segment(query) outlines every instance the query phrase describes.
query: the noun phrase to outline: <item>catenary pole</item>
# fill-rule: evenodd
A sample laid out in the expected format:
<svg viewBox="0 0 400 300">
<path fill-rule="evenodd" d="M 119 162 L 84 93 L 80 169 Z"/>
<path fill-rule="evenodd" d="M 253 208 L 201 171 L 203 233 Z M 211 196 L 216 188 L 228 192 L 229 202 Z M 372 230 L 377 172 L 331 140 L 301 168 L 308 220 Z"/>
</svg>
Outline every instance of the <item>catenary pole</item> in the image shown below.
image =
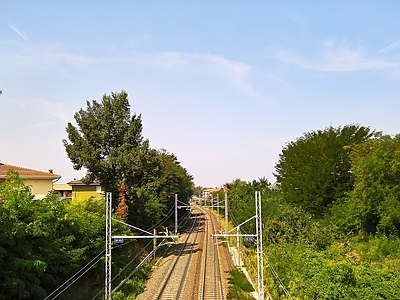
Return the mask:
<svg viewBox="0 0 400 300">
<path fill-rule="evenodd" d="M 258 283 L 258 300 L 264 300 L 264 294 L 263 263 L 263 257 L 262 236 L 262 232 L 263 224 L 262 226 L 261 199 L 261 194 L 260 190 L 255 192 L 256 208 L 256 225 L 257 247 L 257 253 Z"/>
<path fill-rule="evenodd" d="M 111 251 L 111 237 L 112 239 L 111 232 L 111 213 L 112 193 L 107 191 L 106 196 L 106 243 L 105 266 L 105 300 L 111 300 L 111 258 L 112 260 Z"/>
<path fill-rule="evenodd" d="M 179 195 L 175 194 L 175 232 L 174 232 L 176 236 L 178 229 L 178 196 Z"/>
<path fill-rule="evenodd" d="M 227 234 L 229 230 L 228 221 L 228 203 L 227 194 L 225 191 L 225 233 Z"/>
</svg>

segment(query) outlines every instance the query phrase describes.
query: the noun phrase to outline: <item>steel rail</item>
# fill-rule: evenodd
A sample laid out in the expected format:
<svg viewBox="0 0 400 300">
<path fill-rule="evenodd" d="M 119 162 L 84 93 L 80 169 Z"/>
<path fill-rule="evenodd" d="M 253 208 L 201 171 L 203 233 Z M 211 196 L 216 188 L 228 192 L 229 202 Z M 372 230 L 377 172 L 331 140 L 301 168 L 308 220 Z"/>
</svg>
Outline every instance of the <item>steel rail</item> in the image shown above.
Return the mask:
<svg viewBox="0 0 400 300">
<path fill-rule="evenodd" d="M 154 299 L 163 299 L 162 295 L 163 295 L 169 282 L 170 282 L 171 277 L 179 259 L 180 259 L 182 254 L 185 249 L 187 249 L 187 245 L 189 238 L 193 232 L 195 227 L 195 226 L 198 222 L 196 219 L 192 224 L 192 225 L 187 236 L 186 237 L 184 242 L 173 262 L 171 264 L 161 285 L 161 287 L 157 293 Z M 190 250 L 189 258 L 187 263 L 186 264 L 184 273 L 186 274 L 189 267 L 189 263 L 190 263 L 193 250 L 195 243 L 192 243 Z M 182 287 L 184 283 L 184 278 L 183 275 L 177 293 L 180 294 L 182 291 Z M 195 237 L 195 242 L 197 239 L 198 231 L 197 229 Z M 178 299 L 178 295 L 174 298 Z"/>
<path fill-rule="evenodd" d="M 219 255 L 218 246 L 216 242 L 216 238 L 212 236 L 211 245 L 209 240 L 211 236 L 209 232 L 211 227 L 212 234 L 215 231 L 214 222 L 211 212 L 207 210 L 201 208 L 203 214 L 208 216 L 205 227 L 206 227 L 205 232 L 206 231 L 204 244 L 203 251 L 203 259 L 202 278 L 200 295 L 200 299 L 206 299 L 212 297 L 212 299 L 224 299 L 223 296 L 222 278 L 219 259 Z M 207 295 L 206 292 L 207 282 L 207 278 L 208 266 L 212 269 L 210 273 L 214 274 L 213 275 L 213 286 L 212 295 Z M 207 266 L 207 259 L 212 259 L 212 263 Z M 212 258 L 208 257 L 212 254 Z M 208 224 L 211 223 L 211 226 Z"/>
<path fill-rule="evenodd" d="M 194 243 L 192 243 L 190 251 L 190 255 L 187 262 L 184 270 L 183 275 L 181 279 L 180 285 L 178 290 L 176 299 L 179 299 L 182 293 L 182 292 L 187 274 L 192 260 L 193 253 L 194 247 L 195 249 L 195 244 L 197 241 L 198 236 L 199 232 L 198 227 L 197 227 Z M 198 223 L 198 222 L 197 218 L 195 222 Z"/>
<path fill-rule="evenodd" d="M 206 274 L 207 262 L 208 241 L 209 229 L 208 222 L 209 221 L 205 220 L 204 229 L 205 227 L 205 233 L 203 245 L 203 255 L 202 274 L 202 278 L 200 294 L 200 299 L 204 299 L 205 293 Z M 203 211 L 203 215 L 207 212 L 203 209 L 199 209 Z"/>
<path fill-rule="evenodd" d="M 214 248 L 214 263 L 215 267 L 214 272 L 216 295 L 219 294 L 220 299 L 223 299 L 222 277 L 221 272 L 219 258 L 219 253 L 217 241 L 215 236 L 213 236 L 212 239 L 213 244 Z M 215 232 L 214 220 L 211 214 L 209 212 L 210 216 L 212 228 L 212 231 Z"/>
</svg>

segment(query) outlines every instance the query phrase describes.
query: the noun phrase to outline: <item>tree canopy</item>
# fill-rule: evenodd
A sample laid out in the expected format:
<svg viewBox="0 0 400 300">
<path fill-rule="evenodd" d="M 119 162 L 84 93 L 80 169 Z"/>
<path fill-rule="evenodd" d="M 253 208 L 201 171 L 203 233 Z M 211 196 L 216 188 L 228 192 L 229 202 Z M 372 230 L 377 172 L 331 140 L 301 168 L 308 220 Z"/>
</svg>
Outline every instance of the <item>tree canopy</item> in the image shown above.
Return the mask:
<svg viewBox="0 0 400 300">
<path fill-rule="evenodd" d="M 297 204 L 301 206 L 309 212 L 318 215 L 322 215 L 327 207 L 328 207 L 336 200 L 344 196 L 346 192 L 352 190 L 354 181 L 349 155 L 351 151 L 351 146 L 361 143 L 368 139 L 371 135 L 369 128 L 358 125 L 348 125 L 343 127 L 334 128 L 331 126 L 323 130 L 313 131 L 305 134 L 296 140 L 287 144 L 283 149 L 279 156 L 279 160 L 275 167 L 276 171 L 275 175 L 280 186 L 284 196 L 288 202 Z"/>
<path fill-rule="evenodd" d="M 0 299 L 43 299 L 52 291 L 66 280 L 87 262 L 97 255 L 104 247 L 104 228 L 105 224 L 104 215 L 104 202 L 88 199 L 85 203 L 70 205 L 65 201 L 60 201 L 58 195 L 50 194 L 41 200 L 35 200 L 28 185 L 14 172 L 9 172 L 6 181 L 0 183 L 0 269 L 0 286 L 1 290 Z M 121 232 L 123 228 L 117 224 L 116 228 Z"/>
<path fill-rule="evenodd" d="M 351 155 L 351 159 L 355 176 L 355 182 L 354 189 L 349 195 L 348 201 L 352 202 L 364 225 L 365 229 L 377 230 L 383 233 L 391 235 L 400 235 L 400 135 L 393 136 L 377 134 L 375 137 L 362 144 L 356 145 Z"/>
<path fill-rule="evenodd" d="M 66 152 L 72 163 L 74 168 L 78 170 L 83 167 L 87 169 L 87 174 L 84 180 L 88 183 L 98 178 L 106 190 L 114 193 L 114 199 L 117 198 L 118 189 L 123 183 L 126 194 L 126 203 L 128 210 L 128 217 L 134 224 L 149 225 L 157 222 L 169 208 L 173 204 L 174 194 L 178 193 L 181 201 L 186 201 L 193 193 L 193 179 L 179 163 L 176 156 L 164 150 L 157 150 L 150 148 L 149 141 L 142 137 L 142 124 L 141 115 L 131 114 L 128 95 L 124 90 L 119 93 L 112 92 L 110 96 L 105 94 L 100 102 L 95 100 L 86 102 L 86 109 L 80 109 L 74 116 L 77 126 L 68 123 L 66 130 L 68 135 L 68 140 L 63 140 Z"/>
<path fill-rule="evenodd" d="M 73 164 L 74 169 L 79 170 L 83 167 L 87 169 L 86 181 L 90 182 L 96 179 L 100 179 L 103 186 L 110 191 L 115 191 L 124 178 L 128 178 L 137 177 L 141 170 L 143 158 L 149 151 L 148 142 L 143 139 L 142 132 L 142 125 L 141 116 L 134 114 L 131 117 L 128 95 L 124 90 L 119 93 L 111 93 L 111 95 L 104 95 L 100 103 L 95 100 L 86 102 L 87 110 L 81 109 L 74 115 L 78 128 L 69 122 L 66 129 L 69 141 L 64 138 L 63 143 L 68 156 Z"/>
</svg>

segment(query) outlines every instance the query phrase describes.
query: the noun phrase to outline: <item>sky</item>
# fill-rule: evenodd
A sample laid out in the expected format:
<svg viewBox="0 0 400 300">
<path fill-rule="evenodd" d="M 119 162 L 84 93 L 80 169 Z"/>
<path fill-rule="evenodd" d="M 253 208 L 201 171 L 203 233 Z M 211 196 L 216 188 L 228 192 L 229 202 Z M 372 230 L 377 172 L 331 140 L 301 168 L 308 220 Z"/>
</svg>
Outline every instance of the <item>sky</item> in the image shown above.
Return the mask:
<svg viewBox="0 0 400 300">
<path fill-rule="evenodd" d="M 284 146 L 307 132 L 326 128 L 357 124 L 388 134 L 400 133 L 400 1 L 346 1 L 128 1 L 10 1 L 0 0 L 0 96 L 0 162 L 45 171 L 51 168 L 62 177 L 59 184 L 84 177 L 85 171 L 74 170 L 62 143 L 67 136 L 65 128 L 68 122 L 74 123 L 74 113 L 86 106 L 86 100 L 100 100 L 105 93 L 128 91 L 132 114 L 142 114 L 143 135 L 154 149 L 165 149 L 175 154 L 183 167 L 194 177 L 195 184 L 205 187 L 217 187 L 238 178 L 249 182 L 264 177 L 274 183 L 275 165 Z"/>
</svg>

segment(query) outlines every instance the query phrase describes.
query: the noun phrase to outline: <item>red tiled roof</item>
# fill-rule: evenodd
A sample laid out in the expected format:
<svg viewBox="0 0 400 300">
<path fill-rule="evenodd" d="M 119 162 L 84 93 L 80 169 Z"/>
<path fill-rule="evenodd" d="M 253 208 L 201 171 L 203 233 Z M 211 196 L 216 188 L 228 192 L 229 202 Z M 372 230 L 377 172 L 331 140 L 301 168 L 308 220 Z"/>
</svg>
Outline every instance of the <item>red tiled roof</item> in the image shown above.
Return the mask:
<svg viewBox="0 0 400 300">
<path fill-rule="evenodd" d="M 87 185 L 81 180 L 74 180 L 67 183 L 67 184 L 72 186 L 75 185 L 75 186 L 77 185 L 82 186 Z M 100 186 L 101 184 L 99 180 L 94 180 L 93 182 L 88 185 L 95 186 Z"/>
<path fill-rule="evenodd" d="M 52 170 L 49 170 L 49 172 L 40 171 L 32 169 L 17 166 L 1 163 L 0 164 L 0 178 L 5 178 L 9 170 L 13 170 L 19 173 L 19 176 L 24 179 L 56 179 L 61 178 L 61 176 L 52 172 Z"/>
</svg>

